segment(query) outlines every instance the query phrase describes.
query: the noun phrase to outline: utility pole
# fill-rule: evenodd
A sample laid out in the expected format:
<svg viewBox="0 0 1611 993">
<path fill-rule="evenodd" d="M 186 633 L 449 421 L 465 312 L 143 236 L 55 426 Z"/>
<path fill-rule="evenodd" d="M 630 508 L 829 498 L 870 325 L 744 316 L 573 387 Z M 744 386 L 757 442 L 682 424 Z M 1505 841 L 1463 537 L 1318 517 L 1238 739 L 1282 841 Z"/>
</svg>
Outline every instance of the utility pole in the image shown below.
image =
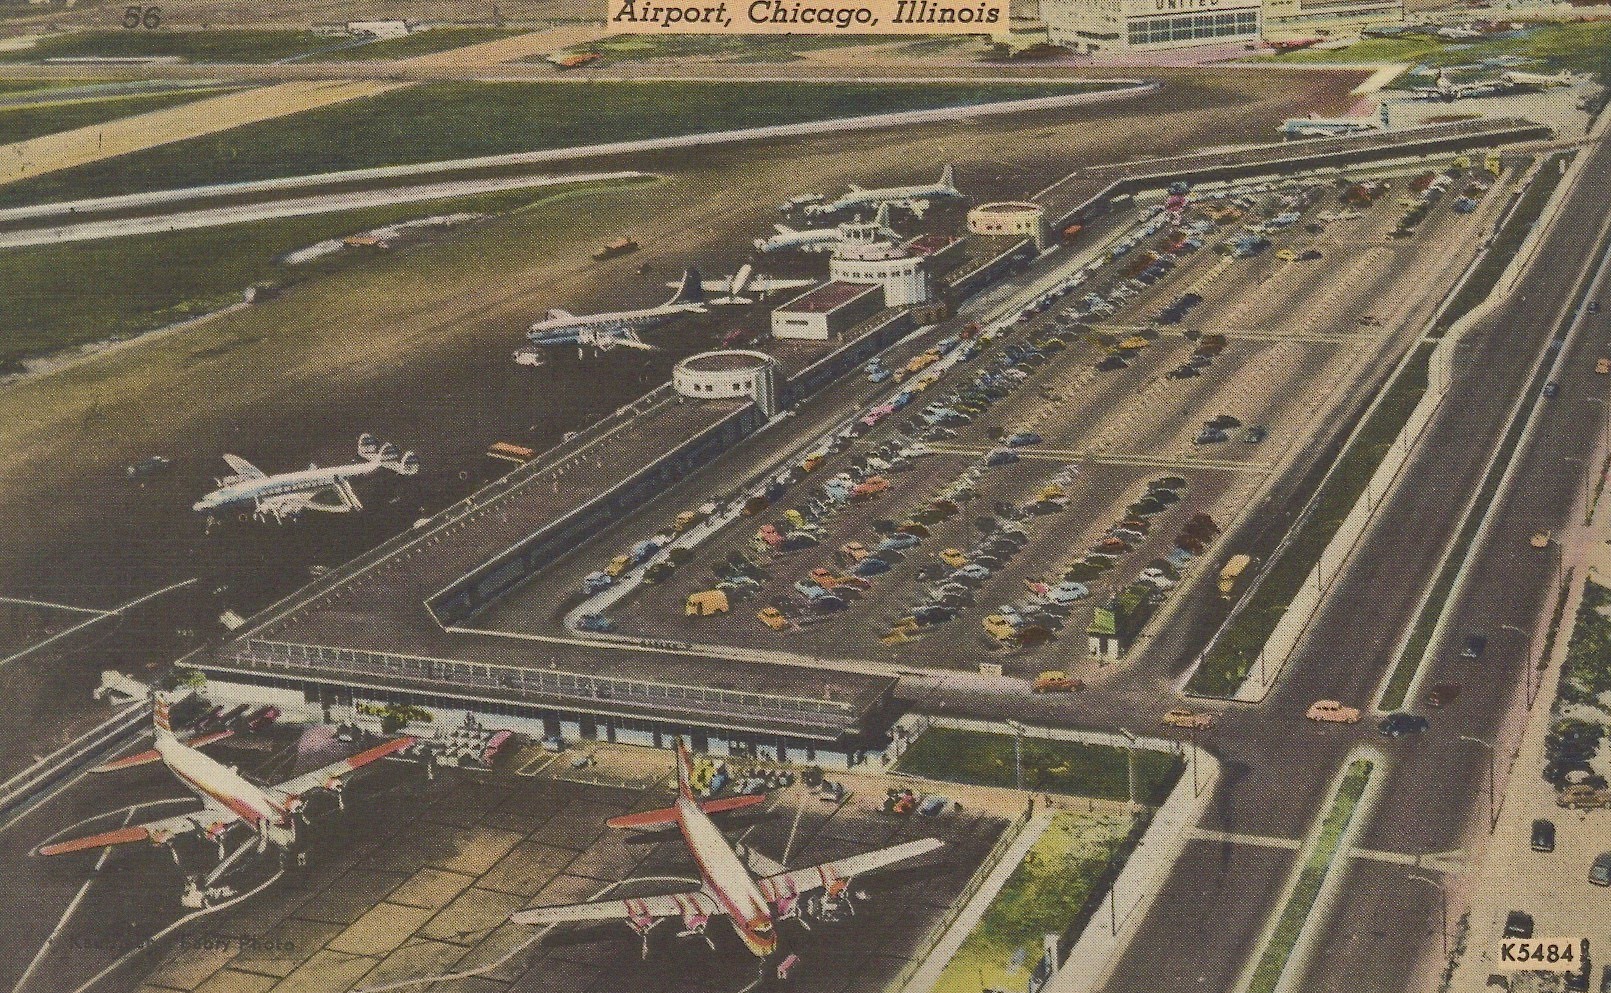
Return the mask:
<svg viewBox="0 0 1611 993">
<path fill-rule="evenodd" d="M 1494 746 L 1489 742 L 1479 738 L 1465 735 L 1459 735 L 1461 740 L 1478 744 L 1484 747 L 1488 753 L 1488 787 L 1490 834 L 1497 827 L 1496 786 L 1495 753 Z"/>
</svg>

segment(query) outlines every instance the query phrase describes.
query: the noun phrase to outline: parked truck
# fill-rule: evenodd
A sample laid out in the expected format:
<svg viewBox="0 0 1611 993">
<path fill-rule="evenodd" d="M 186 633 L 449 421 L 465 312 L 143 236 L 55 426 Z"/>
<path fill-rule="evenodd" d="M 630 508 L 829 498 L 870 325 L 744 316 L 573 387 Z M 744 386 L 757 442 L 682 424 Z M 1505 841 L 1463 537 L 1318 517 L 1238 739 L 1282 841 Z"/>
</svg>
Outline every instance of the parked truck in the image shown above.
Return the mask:
<svg viewBox="0 0 1611 993">
<path fill-rule="evenodd" d="M 591 254 L 595 260 L 604 260 L 621 256 L 637 251 L 641 247 L 635 240 L 628 238 L 618 238 L 608 242 Z"/>
<path fill-rule="evenodd" d="M 1245 554 L 1236 554 L 1230 558 L 1220 572 L 1218 584 L 1222 597 L 1229 599 L 1235 590 L 1240 579 L 1252 562 L 1251 556 Z"/>
</svg>

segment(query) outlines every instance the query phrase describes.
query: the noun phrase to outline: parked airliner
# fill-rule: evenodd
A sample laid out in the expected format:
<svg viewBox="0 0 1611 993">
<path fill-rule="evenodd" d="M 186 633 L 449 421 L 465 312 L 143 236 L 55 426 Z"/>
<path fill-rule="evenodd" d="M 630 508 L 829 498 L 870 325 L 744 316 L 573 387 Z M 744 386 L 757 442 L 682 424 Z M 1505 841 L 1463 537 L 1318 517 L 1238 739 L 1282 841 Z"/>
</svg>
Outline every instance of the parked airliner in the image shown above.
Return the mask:
<svg viewBox="0 0 1611 993">
<path fill-rule="evenodd" d="M 202 801 L 202 810 L 42 846 L 35 854 L 53 856 L 143 841 L 165 846 L 182 836 L 191 835 L 222 844 L 223 836 L 236 825 L 244 825 L 256 833 L 260 853 L 272 845 L 284 850 L 296 844 L 299 814 L 311 792 L 322 790 L 332 793 L 343 806 L 342 793 L 348 775 L 415 742 L 411 737 L 398 738 L 276 785 L 260 786 L 200 751 L 200 747 L 228 736 L 229 732 L 211 733 L 184 743 L 172 732 L 168 699 L 158 692 L 154 705 L 155 748 L 93 769 L 104 773 L 160 760 L 179 781 Z"/>
<path fill-rule="evenodd" d="M 745 264 L 734 275 L 717 279 L 701 280 L 701 289 L 705 294 L 721 294 L 708 299 L 711 305 L 740 305 L 753 303 L 755 298 L 743 294 L 756 294 L 762 299 L 771 293 L 814 285 L 816 281 L 811 279 L 782 279 L 756 275 L 752 266 Z M 681 283 L 666 283 L 669 288 L 678 288 Z"/>
<path fill-rule="evenodd" d="M 676 824 L 698 867 L 701 883 L 698 888 L 658 895 L 534 908 L 511 915 L 515 923 L 540 926 L 569 922 L 622 920 L 643 938 L 646 958 L 648 931 L 667 919 L 680 918 L 684 927 L 678 936 L 704 935 L 710 917 L 724 914 L 752 954 L 764 959 L 777 949 L 776 922 L 800 916 L 802 897 L 820 889 L 830 901 L 843 898 L 853 877 L 910 860 L 944 846 L 939 839 L 926 838 L 810 867 L 788 871 L 772 862 L 765 876 L 755 877 L 710 815 L 763 803 L 765 796 L 741 796 L 698 803 L 690 786 L 694 760 L 679 738 L 677 749 L 678 795 L 675 806 L 614 818 L 605 823 L 615 828 L 642 828 Z"/>
<path fill-rule="evenodd" d="M 607 349 L 618 344 L 647 349 L 651 347 L 637 336 L 639 330 L 660 324 L 682 314 L 706 312 L 701 276 L 696 269 L 687 269 L 672 297 L 659 306 L 636 310 L 584 315 L 575 315 L 560 309 L 549 309 L 542 321 L 531 325 L 527 336 L 534 345 L 545 347 L 584 344 Z"/>
<path fill-rule="evenodd" d="M 944 167 L 937 183 L 897 187 L 870 189 L 851 184 L 850 191 L 827 203 L 808 205 L 803 209 L 807 216 L 821 215 L 864 206 L 882 206 L 886 204 L 910 211 L 914 216 L 921 218 L 935 198 L 958 198 L 963 195 L 955 186 L 953 180 L 953 167 L 949 164 Z"/>
<path fill-rule="evenodd" d="M 349 480 L 386 470 L 402 475 L 416 475 L 420 468 L 419 458 L 411 451 L 402 453 L 391 443 L 381 444 L 372 434 L 364 433 L 358 440 L 359 463 L 321 468 L 313 465 L 309 469 L 268 475 L 240 456 L 229 454 L 221 456 L 236 474 L 215 480 L 218 488 L 203 497 L 192 506 L 196 512 L 209 512 L 241 504 L 252 503 L 254 516 L 263 521 L 271 517 L 278 522 L 307 510 L 342 512 L 361 510 L 362 506 Z M 335 497 L 334 502 L 317 500 L 322 493 Z"/>
</svg>

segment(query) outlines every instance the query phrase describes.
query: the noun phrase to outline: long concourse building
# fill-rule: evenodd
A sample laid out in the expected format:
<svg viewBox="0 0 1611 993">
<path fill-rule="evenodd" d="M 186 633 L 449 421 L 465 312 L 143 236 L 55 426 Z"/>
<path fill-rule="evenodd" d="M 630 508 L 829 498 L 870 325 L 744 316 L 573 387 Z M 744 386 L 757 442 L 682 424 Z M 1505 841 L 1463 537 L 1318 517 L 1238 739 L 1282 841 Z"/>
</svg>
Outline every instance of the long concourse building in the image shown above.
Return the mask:
<svg viewBox="0 0 1611 993">
<path fill-rule="evenodd" d="M 1043 0 L 1041 7 L 1050 42 L 1081 53 L 1144 51 L 1255 41 L 1261 37 L 1263 0 Z"/>
</svg>

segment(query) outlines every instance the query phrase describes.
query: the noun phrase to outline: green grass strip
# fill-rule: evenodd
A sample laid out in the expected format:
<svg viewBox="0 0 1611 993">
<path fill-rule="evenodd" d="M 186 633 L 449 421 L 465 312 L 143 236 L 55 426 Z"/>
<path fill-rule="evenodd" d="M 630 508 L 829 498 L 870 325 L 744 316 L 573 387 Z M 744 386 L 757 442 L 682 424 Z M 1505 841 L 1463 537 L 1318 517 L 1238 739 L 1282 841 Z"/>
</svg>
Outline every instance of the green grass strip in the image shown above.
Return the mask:
<svg viewBox="0 0 1611 993">
<path fill-rule="evenodd" d="M 127 96 L 52 104 L 32 104 L 0 109 L 0 145 L 14 143 L 186 104 L 202 98 L 216 95 L 223 90 L 207 89 L 165 94 Z"/>
<path fill-rule="evenodd" d="M 1360 759 L 1352 762 L 1345 774 L 1336 797 L 1322 824 L 1317 840 L 1303 869 L 1298 884 L 1284 906 L 1275 930 L 1259 961 L 1248 993 L 1273 993 L 1286 967 L 1297 940 L 1314 907 L 1320 891 L 1333 866 L 1342 835 L 1352 818 L 1365 789 L 1373 766 L 1372 761 Z"/>
<path fill-rule="evenodd" d="M 1129 794 L 1127 766 L 1129 749 L 1116 746 L 1050 740 L 1025 736 L 1022 742 L 1023 785 L 1026 790 L 1111 800 L 1128 800 Z M 1013 788 L 1016 782 L 1013 736 L 932 726 L 903 753 L 897 765 L 901 771 L 931 779 L 985 786 Z M 1136 801 L 1151 805 L 1161 804 L 1185 767 L 1182 759 L 1173 755 L 1145 749 L 1135 749 Z"/>
<path fill-rule="evenodd" d="M 1311 513 L 1265 570 L 1264 577 L 1237 615 L 1224 629 L 1189 682 L 1188 692 L 1211 697 L 1233 694 L 1257 662 L 1258 655 L 1321 556 L 1356 503 L 1428 387 L 1428 360 L 1434 345 L 1422 342 L 1394 379 L 1374 412 L 1339 460 L 1317 494 Z"/>
<path fill-rule="evenodd" d="M 1489 295 L 1503 273 L 1509 266 L 1562 179 L 1562 171 L 1574 156 L 1576 152 L 1562 152 L 1551 156 L 1545 163 L 1536 179 L 1528 188 L 1490 247 L 1488 254 L 1482 259 L 1441 316 L 1438 325 L 1429 333 L 1429 337 L 1439 337 Z"/>
</svg>

